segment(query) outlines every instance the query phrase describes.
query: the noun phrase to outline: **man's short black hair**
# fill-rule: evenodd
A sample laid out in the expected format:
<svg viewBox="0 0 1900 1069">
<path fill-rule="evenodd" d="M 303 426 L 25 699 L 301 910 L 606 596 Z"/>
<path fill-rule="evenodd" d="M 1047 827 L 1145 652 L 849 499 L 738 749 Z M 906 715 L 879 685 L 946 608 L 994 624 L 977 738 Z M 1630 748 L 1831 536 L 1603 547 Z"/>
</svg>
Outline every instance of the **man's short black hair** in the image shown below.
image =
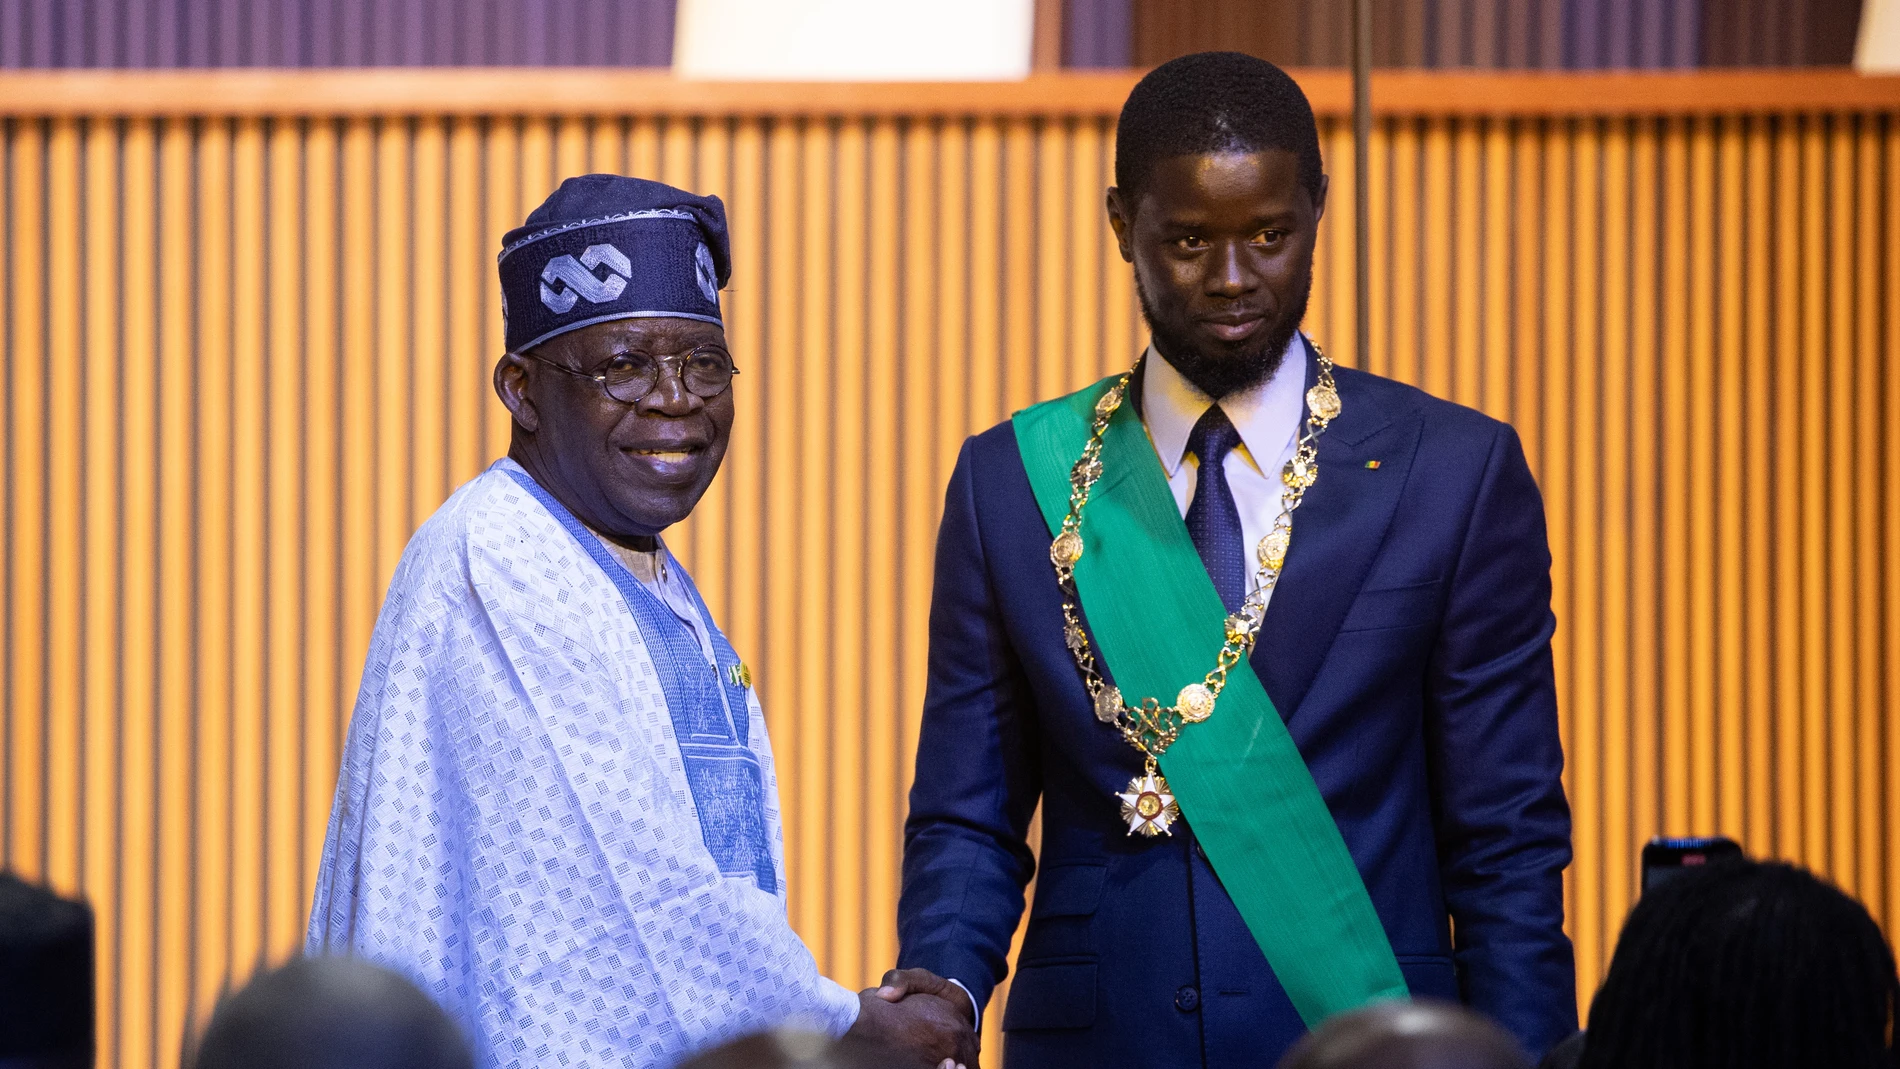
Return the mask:
<svg viewBox="0 0 1900 1069">
<path fill-rule="evenodd" d="M 1221 152 L 1259 152 L 1275 148 L 1291 152 L 1298 158 L 1299 180 L 1316 202 L 1321 195 L 1322 165 L 1316 122 L 1308 99 L 1290 76 L 1270 62 L 1238 52 L 1202 52 L 1175 59 L 1156 67 L 1135 86 L 1121 111 L 1116 137 L 1115 180 L 1128 211 L 1136 210 L 1155 162 L 1165 158 Z"/>
</svg>

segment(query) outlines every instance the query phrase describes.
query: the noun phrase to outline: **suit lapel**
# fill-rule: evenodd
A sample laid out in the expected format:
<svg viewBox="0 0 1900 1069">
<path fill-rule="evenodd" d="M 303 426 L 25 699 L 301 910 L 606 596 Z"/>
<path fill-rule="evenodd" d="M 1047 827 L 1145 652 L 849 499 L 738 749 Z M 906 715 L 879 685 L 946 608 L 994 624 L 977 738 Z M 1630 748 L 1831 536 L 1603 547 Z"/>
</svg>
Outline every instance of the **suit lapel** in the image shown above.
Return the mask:
<svg viewBox="0 0 1900 1069">
<path fill-rule="evenodd" d="M 1290 720 L 1308 692 L 1355 597 L 1366 580 L 1390 524 L 1416 452 L 1421 426 L 1416 411 L 1387 409 L 1350 376 L 1338 379 L 1343 411 L 1318 441 L 1319 476 L 1294 516 L 1293 541 L 1250 662 L 1283 718 Z M 1309 388 L 1317 378 L 1317 363 L 1309 348 L 1307 378 Z M 1378 460 L 1376 470 L 1365 467 L 1368 460 Z"/>
</svg>

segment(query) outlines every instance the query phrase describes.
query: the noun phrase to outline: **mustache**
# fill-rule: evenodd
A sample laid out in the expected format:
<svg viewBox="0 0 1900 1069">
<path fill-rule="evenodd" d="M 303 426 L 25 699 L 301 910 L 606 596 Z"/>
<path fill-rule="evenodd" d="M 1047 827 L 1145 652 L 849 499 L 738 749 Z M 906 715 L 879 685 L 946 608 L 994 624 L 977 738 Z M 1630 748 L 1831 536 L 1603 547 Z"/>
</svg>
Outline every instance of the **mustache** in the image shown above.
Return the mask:
<svg viewBox="0 0 1900 1069">
<path fill-rule="evenodd" d="M 1277 371 L 1306 312 L 1314 277 L 1310 266 L 1294 290 L 1294 300 L 1288 303 L 1255 343 L 1239 351 L 1219 349 L 1201 344 L 1191 333 L 1193 324 L 1213 316 L 1183 317 L 1174 322 L 1162 315 L 1140 276 L 1136 271 L 1136 294 L 1157 351 L 1196 388 L 1217 401 L 1261 385 Z M 1260 310 L 1238 303 L 1212 313 L 1217 316 L 1238 312 L 1255 313 Z"/>
</svg>

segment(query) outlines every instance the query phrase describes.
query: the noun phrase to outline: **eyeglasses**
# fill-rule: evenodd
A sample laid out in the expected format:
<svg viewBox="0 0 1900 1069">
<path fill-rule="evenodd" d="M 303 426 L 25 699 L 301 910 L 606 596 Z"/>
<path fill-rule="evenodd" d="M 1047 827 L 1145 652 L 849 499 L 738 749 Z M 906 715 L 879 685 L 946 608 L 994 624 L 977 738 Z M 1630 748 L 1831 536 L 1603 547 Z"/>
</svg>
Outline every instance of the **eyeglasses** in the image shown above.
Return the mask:
<svg viewBox="0 0 1900 1069">
<path fill-rule="evenodd" d="M 531 353 L 516 354 L 572 376 L 589 379 L 599 384 L 609 397 L 624 404 L 635 404 L 647 397 L 658 384 L 663 368 L 676 376 L 688 392 L 703 399 L 711 399 L 726 391 L 737 371 L 727 350 L 711 344 L 697 347 L 684 354 L 657 356 L 636 352 L 619 353 L 589 372 L 577 371 Z"/>
</svg>

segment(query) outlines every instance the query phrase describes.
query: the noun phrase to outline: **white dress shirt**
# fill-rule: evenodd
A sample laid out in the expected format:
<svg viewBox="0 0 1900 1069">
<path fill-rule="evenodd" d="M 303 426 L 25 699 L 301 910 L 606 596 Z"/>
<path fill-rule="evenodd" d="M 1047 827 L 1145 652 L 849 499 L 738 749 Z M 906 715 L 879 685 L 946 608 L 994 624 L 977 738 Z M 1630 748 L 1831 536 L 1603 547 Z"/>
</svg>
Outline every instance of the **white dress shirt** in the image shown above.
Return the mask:
<svg viewBox="0 0 1900 1069">
<path fill-rule="evenodd" d="M 1262 384 L 1219 402 L 1242 440 L 1226 457 L 1222 467 L 1239 512 L 1249 571 L 1246 588 L 1251 593 L 1258 585 L 1257 559 L 1253 549 L 1272 526 L 1282 508 L 1282 469 L 1294 452 L 1304 411 L 1305 350 L 1296 334 L 1272 376 Z M 1214 401 L 1187 380 L 1150 346 L 1145 355 L 1141 399 L 1142 417 L 1183 518 L 1188 510 L 1198 480 L 1199 459 L 1186 450 L 1192 428 Z"/>
</svg>

